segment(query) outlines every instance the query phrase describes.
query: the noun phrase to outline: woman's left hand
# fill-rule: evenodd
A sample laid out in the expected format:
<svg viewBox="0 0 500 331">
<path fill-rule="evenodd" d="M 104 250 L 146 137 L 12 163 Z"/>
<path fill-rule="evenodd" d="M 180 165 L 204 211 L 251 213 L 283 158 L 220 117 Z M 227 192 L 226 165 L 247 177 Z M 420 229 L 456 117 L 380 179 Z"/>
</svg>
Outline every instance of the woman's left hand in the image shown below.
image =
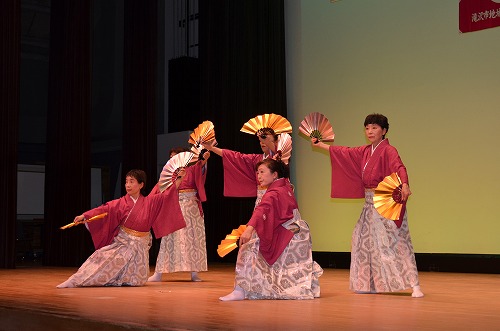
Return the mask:
<svg viewBox="0 0 500 331">
<path fill-rule="evenodd" d="M 407 201 L 407 200 L 412 193 L 408 184 L 404 183 L 403 183 L 401 191 L 401 195 L 402 201 Z"/>
<path fill-rule="evenodd" d="M 240 242 L 240 246 L 246 243 L 250 240 L 254 230 L 254 227 L 249 225 L 250 226 L 247 226 L 245 230 L 242 235 L 241 235 L 239 240 Z"/>
</svg>

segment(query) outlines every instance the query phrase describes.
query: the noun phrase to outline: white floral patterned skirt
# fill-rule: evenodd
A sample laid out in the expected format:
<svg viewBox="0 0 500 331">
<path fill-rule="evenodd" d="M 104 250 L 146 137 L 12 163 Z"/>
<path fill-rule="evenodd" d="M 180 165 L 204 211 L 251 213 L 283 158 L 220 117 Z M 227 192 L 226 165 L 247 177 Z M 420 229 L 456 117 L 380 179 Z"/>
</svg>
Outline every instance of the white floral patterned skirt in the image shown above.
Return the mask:
<svg viewBox="0 0 500 331">
<path fill-rule="evenodd" d="M 353 232 L 352 239 L 350 276 L 350 289 L 354 291 L 378 293 L 383 292 L 394 292 L 404 290 L 419 285 L 417 268 L 406 213 L 400 228 L 397 227 L 394 221 L 385 218 L 378 213 L 373 204 L 373 191 L 367 190 L 365 194 L 365 203 L 360 217 Z"/>
<path fill-rule="evenodd" d="M 287 228 L 293 227 L 295 234 L 286 248 L 274 264 L 269 266 L 259 251 L 260 240 L 255 231 L 250 241 L 240 247 L 237 259 L 235 283 L 245 290 L 245 298 L 250 299 L 312 299 L 320 296 L 319 278 L 323 272 L 322 268 L 312 259 L 312 243 L 309 228 L 306 222 L 300 219 L 300 214 L 296 210 L 294 220 Z"/>
<path fill-rule="evenodd" d="M 187 226 L 162 238 L 155 268 L 155 272 L 160 273 L 167 273 L 189 271 L 207 271 L 207 262 L 206 239 L 204 219 L 200 212 L 198 199 L 196 197 L 196 192 L 184 192 L 179 194 L 179 201 L 186 225 Z"/>
<path fill-rule="evenodd" d="M 149 272 L 149 251 L 152 239 L 150 234 L 141 237 L 131 235 L 120 229 L 118 234 L 110 245 L 101 248 L 95 251 L 82 265 L 77 272 L 68 279 L 73 287 L 100 286 L 141 286 L 145 284 L 147 280 Z"/>
</svg>

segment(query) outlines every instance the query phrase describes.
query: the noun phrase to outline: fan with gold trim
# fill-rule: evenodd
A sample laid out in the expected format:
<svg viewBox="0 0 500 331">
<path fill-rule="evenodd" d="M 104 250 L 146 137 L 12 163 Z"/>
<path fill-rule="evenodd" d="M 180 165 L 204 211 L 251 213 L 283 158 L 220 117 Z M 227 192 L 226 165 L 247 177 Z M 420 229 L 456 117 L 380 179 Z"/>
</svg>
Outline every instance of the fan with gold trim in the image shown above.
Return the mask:
<svg viewBox="0 0 500 331">
<path fill-rule="evenodd" d="M 396 221 L 400 220 L 400 217 L 404 215 L 405 202 L 403 201 L 401 196 L 402 182 L 397 173 L 393 173 L 386 177 L 380 182 L 375 190 L 373 199 L 374 205 L 379 214 L 388 219 Z"/>
<path fill-rule="evenodd" d="M 220 242 L 222 243 L 218 245 L 217 252 L 220 257 L 223 257 L 233 250 L 237 247 L 237 242 L 245 230 L 246 229 L 246 225 L 240 225 L 237 229 L 233 229 L 231 233 L 225 236 L 227 237 Z"/>
<path fill-rule="evenodd" d="M 287 133 L 282 133 L 284 134 L 280 134 L 277 146 L 277 152 L 273 157 L 275 160 L 279 157 L 282 162 L 283 160 L 283 163 L 288 164 L 289 158 L 291 157 L 292 147 L 292 137 Z"/>
<path fill-rule="evenodd" d="M 319 141 L 328 142 L 334 141 L 334 134 L 332 126 L 326 116 L 318 112 L 314 112 L 307 115 L 302 121 L 298 130 L 305 135 L 311 138 L 317 138 Z"/>
<path fill-rule="evenodd" d="M 197 148 L 201 146 L 201 143 L 211 141 L 215 139 L 215 132 L 213 123 L 210 121 L 204 121 L 190 134 L 188 142 Z"/>
<path fill-rule="evenodd" d="M 89 223 L 95 220 L 103 218 L 106 216 L 107 216 L 108 213 L 101 213 L 103 214 L 99 214 L 88 219 L 81 223 L 77 223 L 73 222 L 59 228 L 62 230 L 75 226 L 79 224 L 85 223 Z"/>
<path fill-rule="evenodd" d="M 182 152 L 175 155 L 166 163 L 160 175 L 160 178 L 158 182 L 159 190 L 162 192 L 171 186 L 177 180 L 180 169 L 187 167 L 195 163 L 198 159 L 198 155 L 190 151 L 188 152 Z"/>
<path fill-rule="evenodd" d="M 258 134 L 260 130 L 267 128 L 272 129 L 276 134 L 287 133 L 292 133 L 292 127 L 289 121 L 285 118 L 279 115 L 272 113 L 268 114 L 259 115 L 253 118 L 246 122 L 240 130 L 245 133 L 254 134 Z"/>
</svg>

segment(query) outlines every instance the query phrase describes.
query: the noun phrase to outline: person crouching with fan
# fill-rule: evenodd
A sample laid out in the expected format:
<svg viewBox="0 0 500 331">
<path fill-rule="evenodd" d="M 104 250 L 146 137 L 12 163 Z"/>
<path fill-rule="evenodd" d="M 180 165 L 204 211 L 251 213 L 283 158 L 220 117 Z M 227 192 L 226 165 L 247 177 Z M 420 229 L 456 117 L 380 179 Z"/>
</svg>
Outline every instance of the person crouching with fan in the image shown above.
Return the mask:
<svg viewBox="0 0 500 331">
<path fill-rule="evenodd" d="M 201 281 L 197 273 L 201 271 L 207 271 L 207 260 L 205 228 L 203 211 L 201 203 L 206 201 L 205 185 L 207 170 L 207 161 L 210 156 L 210 152 L 205 152 L 202 159 L 195 164 L 186 168 L 186 173 L 182 182 L 179 187 L 179 203 L 187 226 L 162 238 L 156 263 L 155 272 L 148 280 L 150 282 L 157 282 L 161 281 L 162 273 L 184 272 L 185 271 L 191 272 L 191 281 Z M 190 152 L 187 148 L 178 147 L 170 150 L 170 158 L 182 152 Z M 157 188 L 154 189 L 159 192 Z"/>
<path fill-rule="evenodd" d="M 152 240 L 150 231 L 152 227 L 157 238 L 165 236 L 186 226 L 179 203 L 177 188 L 180 184 L 186 171 L 182 168 L 175 184 L 160 194 L 145 196 L 141 193 L 146 183 L 146 173 L 141 170 L 132 170 L 127 173 L 125 187 L 127 194 L 120 198 L 109 202 L 75 217 L 74 224 L 85 223 L 92 237 L 96 250 L 70 278 L 56 287 L 65 288 L 95 286 L 141 286 L 146 283 L 149 271 L 149 251 Z M 103 213 L 108 213 L 105 217 L 87 224 L 86 220 Z"/>
<path fill-rule="evenodd" d="M 312 259 L 312 242 L 308 225 L 300 216 L 297 203 L 290 183 L 288 166 L 281 161 L 268 158 L 257 163 L 256 170 L 259 184 L 267 189 L 260 202 L 255 208 L 245 230 L 239 238 L 240 246 L 237 258 L 234 290 L 229 294 L 218 299 L 222 301 L 235 301 L 247 299 L 312 299 L 320 296 L 319 278 L 323 272 L 322 268 Z"/>
<path fill-rule="evenodd" d="M 399 176 L 402 182 L 401 193 L 401 199 L 404 203 L 411 194 L 406 169 L 395 147 L 391 146 L 385 137 L 389 128 L 388 118 L 378 113 L 366 116 L 364 123 L 366 137 L 370 144 L 358 147 L 331 146 L 320 141 L 316 138 L 311 138 L 311 145 L 328 151 L 330 156 L 332 169 L 331 190 L 331 198 L 366 198 L 363 210 L 353 232 L 351 247 L 350 289 L 357 293 L 370 293 L 393 292 L 413 288 L 412 297 L 424 297 L 420 288 L 417 268 L 407 220 L 407 212 L 400 216 L 396 221 L 382 217 L 375 208 L 373 200 L 374 190 L 385 177 L 395 173 Z"/>
</svg>

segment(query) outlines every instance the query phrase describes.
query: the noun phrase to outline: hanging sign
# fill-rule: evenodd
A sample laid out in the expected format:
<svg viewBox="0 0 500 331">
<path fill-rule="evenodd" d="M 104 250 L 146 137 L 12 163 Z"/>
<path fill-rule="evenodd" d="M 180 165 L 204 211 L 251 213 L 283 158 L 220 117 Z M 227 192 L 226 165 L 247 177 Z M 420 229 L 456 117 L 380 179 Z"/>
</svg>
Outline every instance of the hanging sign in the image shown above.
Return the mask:
<svg viewBox="0 0 500 331">
<path fill-rule="evenodd" d="M 459 30 L 463 33 L 476 31 L 500 26 L 500 1 L 496 0 L 460 0 L 459 5 Z"/>
</svg>

